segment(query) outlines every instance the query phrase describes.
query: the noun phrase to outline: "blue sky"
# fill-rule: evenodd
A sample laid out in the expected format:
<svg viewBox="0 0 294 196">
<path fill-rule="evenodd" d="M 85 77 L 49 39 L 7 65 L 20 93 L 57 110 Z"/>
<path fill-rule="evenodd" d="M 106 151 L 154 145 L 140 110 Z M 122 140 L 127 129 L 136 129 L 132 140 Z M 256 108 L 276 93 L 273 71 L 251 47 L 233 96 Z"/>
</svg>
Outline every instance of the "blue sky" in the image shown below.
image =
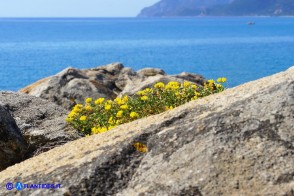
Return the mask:
<svg viewBox="0 0 294 196">
<path fill-rule="evenodd" d="M 0 17 L 125 17 L 136 16 L 143 7 L 151 5 L 160 0 L 0 0 Z"/>
</svg>

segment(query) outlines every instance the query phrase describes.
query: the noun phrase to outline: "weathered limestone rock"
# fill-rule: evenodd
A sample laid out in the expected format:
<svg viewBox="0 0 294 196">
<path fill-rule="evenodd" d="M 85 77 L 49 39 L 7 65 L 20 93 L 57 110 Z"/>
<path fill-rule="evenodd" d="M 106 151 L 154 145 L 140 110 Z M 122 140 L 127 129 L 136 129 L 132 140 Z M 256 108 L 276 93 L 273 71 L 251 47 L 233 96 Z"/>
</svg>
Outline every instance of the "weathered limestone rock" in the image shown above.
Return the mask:
<svg viewBox="0 0 294 196">
<path fill-rule="evenodd" d="M 127 84 L 133 83 L 133 81 L 142 81 L 144 80 L 144 76 L 139 74 L 130 68 L 124 68 L 119 75 L 116 81 L 115 80 L 115 84 L 120 90 L 120 92 L 123 91 Z"/>
<path fill-rule="evenodd" d="M 16 128 L 20 128 L 21 132 L 29 146 L 28 151 L 31 155 L 38 154 L 44 151 L 46 151 L 54 147 L 76 139 L 81 137 L 80 136 L 77 131 L 68 126 L 65 120 L 67 114 L 66 110 L 56 104 L 43 99 L 28 95 L 24 94 L 9 92 L 0 92 L 0 105 L 10 112 L 17 124 Z"/>
<path fill-rule="evenodd" d="M 11 115 L 8 112 L 5 108 L 1 106 L 1 101 L 0 103 L 0 171 L 1 171 L 9 166 L 21 161 L 26 157 L 27 147 L 28 147 L 23 137 L 22 136 L 20 131 Z"/>
<path fill-rule="evenodd" d="M 33 189 L 24 191 L 29 195 L 129 195 L 294 195 L 294 67 L 284 72 L 230 89 L 218 94 L 194 101 L 164 113 L 129 123 L 105 133 L 84 138 L 71 142 L 16 165 L 8 168 L 0 173 L 0 184 L 21 181 L 27 183 L 62 183 L 61 189 L 51 190 L 45 189 L 41 190 Z M 134 146 L 135 141 L 147 145 L 149 152 L 143 153 L 138 151 Z M 0 188 L 0 195 L 14 195 L 16 191 L 8 191 Z"/>
<path fill-rule="evenodd" d="M 142 87 L 153 85 L 155 82 L 159 82 L 161 78 L 167 81 L 176 80 L 176 79 L 181 81 L 186 80 L 193 82 L 195 82 L 200 85 L 203 85 L 204 79 L 201 75 L 190 74 L 196 78 L 190 77 L 183 78 L 181 75 L 170 76 L 166 76 L 164 70 L 153 68 L 147 68 L 140 70 L 137 72 L 129 68 L 125 68 L 121 63 L 114 63 L 108 65 L 102 66 L 92 69 L 81 70 L 72 68 L 68 68 L 55 75 L 38 81 L 20 90 L 20 92 L 39 97 L 52 101 L 68 109 L 69 109 L 76 103 L 83 103 L 85 98 L 90 97 L 94 99 L 101 97 L 108 99 L 113 99 L 119 95 L 126 94 L 133 94 L 133 89 L 138 89 L 138 85 Z M 143 81 L 145 85 L 140 85 Z"/>
<path fill-rule="evenodd" d="M 146 77 L 160 75 L 166 75 L 166 72 L 165 74 L 164 70 L 156 68 L 145 68 L 140 70 L 139 69 L 138 74 L 142 75 Z"/>
</svg>

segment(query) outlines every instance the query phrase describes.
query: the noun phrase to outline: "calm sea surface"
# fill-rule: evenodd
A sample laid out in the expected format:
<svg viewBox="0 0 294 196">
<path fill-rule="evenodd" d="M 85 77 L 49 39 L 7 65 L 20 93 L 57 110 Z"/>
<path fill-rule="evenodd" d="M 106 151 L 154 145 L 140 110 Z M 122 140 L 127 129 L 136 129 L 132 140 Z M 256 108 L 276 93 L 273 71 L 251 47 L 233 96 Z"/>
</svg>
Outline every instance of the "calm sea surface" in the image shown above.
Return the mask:
<svg viewBox="0 0 294 196">
<path fill-rule="evenodd" d="M 146 67 L 158 67 L 163 69 L 169 74 L 174 74 L 182 72 L 192 72 L 201 74 L 208 78 L 227 77 L 229 87 L 231 87 L 287 69 L 294 64 L 294 18 L 266 17 L 255 18 L 237 17 L 232 17 L 217 18 L 210 17 L 206 18 L 192 18 L 150 19 L 125 18 L 57 19 L 0 19 L 0 90 L 17 90 L 37 80 L 56 73 L 69 66 L 80 68 L 89 68 L 113 62 L 121 62 L 126 66 L 131 67 L 136 70 Z M 246 25 L 250 21 L 254 21 L 256 25 Z"/>
</svg>

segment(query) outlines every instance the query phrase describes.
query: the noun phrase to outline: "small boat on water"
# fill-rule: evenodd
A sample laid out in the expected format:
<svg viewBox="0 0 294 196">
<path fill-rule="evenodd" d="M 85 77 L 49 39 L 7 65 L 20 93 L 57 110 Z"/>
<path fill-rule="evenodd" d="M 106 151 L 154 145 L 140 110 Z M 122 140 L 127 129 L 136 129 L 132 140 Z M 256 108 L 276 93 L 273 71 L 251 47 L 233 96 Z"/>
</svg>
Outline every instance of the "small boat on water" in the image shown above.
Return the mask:
<svg viewBox="0 0 294 196">
<path fill-rule="evenodd" d="M 247 22 L 247 25 L 255 25 L 255 22 L 249 21 L 251 22 Z"/>
</svg>

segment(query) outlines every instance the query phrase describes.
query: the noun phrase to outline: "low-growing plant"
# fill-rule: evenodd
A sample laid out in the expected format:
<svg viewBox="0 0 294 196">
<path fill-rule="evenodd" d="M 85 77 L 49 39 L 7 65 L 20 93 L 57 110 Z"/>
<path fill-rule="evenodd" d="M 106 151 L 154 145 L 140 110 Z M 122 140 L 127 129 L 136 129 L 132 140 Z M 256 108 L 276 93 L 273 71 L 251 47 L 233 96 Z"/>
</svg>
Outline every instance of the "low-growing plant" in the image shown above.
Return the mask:
<svg viewBox="0 0 294 196">
<path fill-rule="evenodd" d="M 113 100 L 106 100 L 103 98 L 99 98 L 95 100 L 91 98 L 86 98 L 84 104 L 76 104 L 66 119 L 67 122 L 76 129 L 80 131 L 85 135 L 98 134 L 112 129 L 118 125 L 132 121 L 137 119 L 156 114 L 166 111 L 193 100 L 223 91 L 225 89 L 222 83 L 226 82 L 226 78 L 219 78 L 216 83 L 214 80 L 209 80 L 201 87 L 187 81 L 181 83 L 174 81 L 172 81 L 167 84 L 160 82 L 156 83 L 153 88 L 147 88 L 138 92 L 132 96 L 128 96 L 118 97 Z"/>
</svg>

